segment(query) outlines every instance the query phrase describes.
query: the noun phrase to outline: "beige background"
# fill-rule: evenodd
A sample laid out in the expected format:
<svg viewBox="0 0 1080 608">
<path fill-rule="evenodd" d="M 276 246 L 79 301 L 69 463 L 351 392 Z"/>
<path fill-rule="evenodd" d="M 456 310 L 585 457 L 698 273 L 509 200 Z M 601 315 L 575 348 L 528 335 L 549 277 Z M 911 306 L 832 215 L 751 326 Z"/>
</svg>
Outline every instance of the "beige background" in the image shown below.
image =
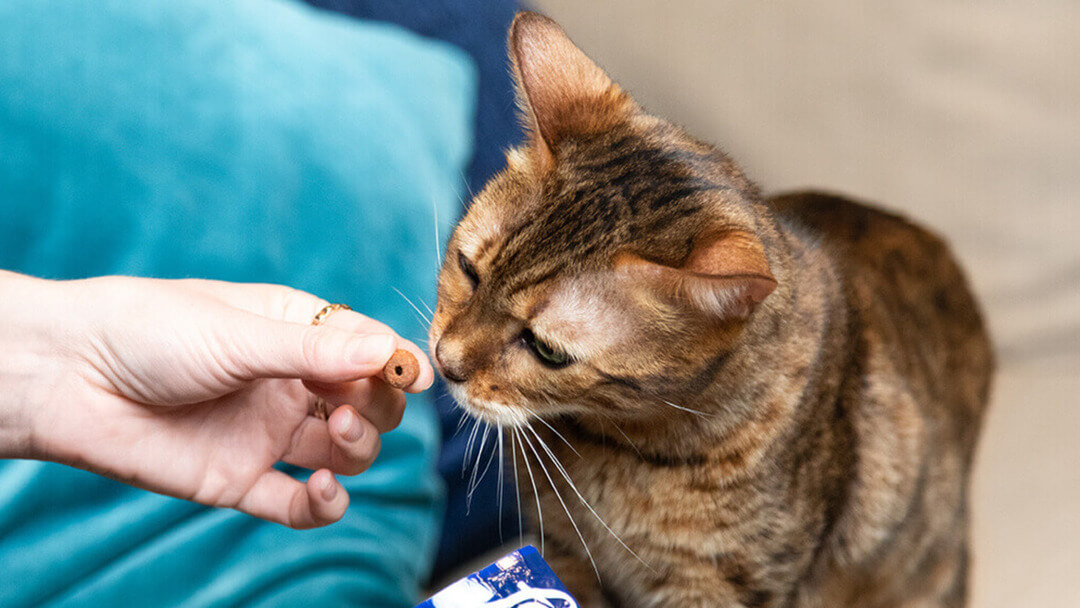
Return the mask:
<svg viewBox="0 0 1080 608">
<path fill-rule="evenodd" d="M 534 6 L 561 22 L 573 39 L 646 107 L 729 151 L 769 191 L 810 186 L 836 190 L 885 204 L 929 224 L 949 238 L 965 264 L 986 307 L 1001 359 L 992 413 L 982 442 L 975 486 L 975 564 L 972 607 L 1080 606 L 1080 237 L 1080 3 L 1069 1 L 794 1 L 535 0 Z"/>
</svg>

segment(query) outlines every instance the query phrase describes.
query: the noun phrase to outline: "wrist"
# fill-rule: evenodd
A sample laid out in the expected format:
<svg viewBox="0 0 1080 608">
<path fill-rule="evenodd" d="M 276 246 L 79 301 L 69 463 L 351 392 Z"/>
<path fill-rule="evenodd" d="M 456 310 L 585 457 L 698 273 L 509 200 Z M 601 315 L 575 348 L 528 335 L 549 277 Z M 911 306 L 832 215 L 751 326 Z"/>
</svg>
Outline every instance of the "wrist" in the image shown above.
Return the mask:
<svg viewBox="0 0 1080 608">
<path fill-rule="evenodd" d="M 50 395 L 54 394 L 62 377 L 61 350 L 56 319 L 59 282 L 34 278 L 4 271 L 0 271 L 0 393 L 0 458 L 49 458 L 41 450 L 40 419 L 47 408 Z"/>
<path fill-rule="evenodd" d="M 25 351 L 28 336 L 35 333 L 25 318 L 39 280 L 0 270 L 0 318 L 3 322 L 0 326 L 0 458 L 29 458 L 33 452 L 33 433 L 28 400 L 32 387 L 34 358 Z"/>
</svg>

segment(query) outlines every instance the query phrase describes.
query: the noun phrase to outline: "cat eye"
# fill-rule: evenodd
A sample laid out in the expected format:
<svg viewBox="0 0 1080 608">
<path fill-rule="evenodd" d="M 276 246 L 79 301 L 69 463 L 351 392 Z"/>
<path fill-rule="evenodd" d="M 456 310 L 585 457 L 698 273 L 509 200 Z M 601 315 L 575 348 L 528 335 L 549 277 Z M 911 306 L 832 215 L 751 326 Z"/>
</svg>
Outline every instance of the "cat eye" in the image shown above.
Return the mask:
<svg viewBox="0 0 1080 608">
<path fill-rule="evenodd" d="M 531 330 L 526 329 L 522 332 L 521 339 L 538 360 L 545 365 L 552 368 L 561 368 L 569 365 L 572 361 L 569 355 L 538 339 Z"/>
<path fill-rule="evenodd" d="M 459 251 L 457 258 L 459 268 L 469 281 L 472 287 L 475 289 L 479 283 L 479 278 L 476 270 L 472 263 L 465 257 L 463 253 Z"/>
</svg>

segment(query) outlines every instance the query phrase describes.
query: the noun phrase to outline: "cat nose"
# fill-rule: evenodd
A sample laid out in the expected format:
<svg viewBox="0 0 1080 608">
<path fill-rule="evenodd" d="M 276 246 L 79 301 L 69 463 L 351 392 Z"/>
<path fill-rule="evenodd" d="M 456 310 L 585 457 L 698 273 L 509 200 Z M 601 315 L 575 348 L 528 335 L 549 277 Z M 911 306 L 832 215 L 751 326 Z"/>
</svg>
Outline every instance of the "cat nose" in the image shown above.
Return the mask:
<svg viewBox="0 0 1080 608">
<path fill-rule="evenodd" d="M 457 383 L 462 383 L 467 380 L 468 374 L 461 356 L 459 350 L 447 345 L 447 341 L 443 339 L 436 346 L 435 353 L 435 357 L 439 365 L 442 375 L 448 380 Z"/>
</svg>

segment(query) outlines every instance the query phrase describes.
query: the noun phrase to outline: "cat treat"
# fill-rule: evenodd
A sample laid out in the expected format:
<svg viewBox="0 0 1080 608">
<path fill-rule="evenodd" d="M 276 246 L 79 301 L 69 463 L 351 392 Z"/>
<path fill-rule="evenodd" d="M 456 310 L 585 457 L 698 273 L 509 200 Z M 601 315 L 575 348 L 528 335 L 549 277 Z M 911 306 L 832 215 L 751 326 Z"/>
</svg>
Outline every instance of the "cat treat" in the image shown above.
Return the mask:
<svg viewBox="0 0 1080 608">
<path fill-rule="evenodd" d="M 387 384 L 398 389 L 403 389 L 409 386 L 416 381 L 420 370 L 418 362 L 413 354 L 403 349 L 397 349 L 384 366 L 383 371 L 383 377 Z"/>
</svg>

